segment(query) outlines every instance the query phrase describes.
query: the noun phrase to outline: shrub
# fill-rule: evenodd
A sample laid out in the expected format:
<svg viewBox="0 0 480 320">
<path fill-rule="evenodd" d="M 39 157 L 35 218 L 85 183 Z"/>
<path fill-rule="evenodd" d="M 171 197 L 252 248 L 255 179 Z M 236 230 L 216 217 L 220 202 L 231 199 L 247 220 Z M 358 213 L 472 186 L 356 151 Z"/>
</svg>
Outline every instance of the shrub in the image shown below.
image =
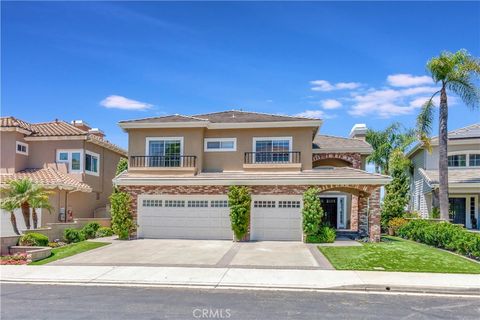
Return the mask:
<svg viewBox="0 0 480 320">
<path fill-rule="evenodd" d="M 437 207 L 433 207 L 431 213 L 430 211 L 430 215 L 429 215 L 431 219 L 439 219 L 440 217 L 440 209 Z"/>
<path fill-rule="evenodd" d="M 113 230 L 109 227 L 102 227 L 98 229 L 96 233 L 96 237 L 105 237 L 112 236 L 114 234 Z"/>
<path fill-rule="evenodd" d="M 228 202 L 230 209 L 230 214 L 231 228 L 234 233 L 236 240 L 241 240 L 247 234 L 250 222 L 250 217 L 251 197 L 250 192 L 248 188 L 244 186 L 230 186 L 228 194 Z"/>
<path fill-rule="evenodd" d="M 82 232 L 84 233 L 86 239 L 91 239 L 95 238 L 97 230 L 102 226 L 97 222 L 89 222 L 82 228 Z"/>
<path fill-rule="evenodd" d="M 388 227 L 392 229 L 393 229 L 394 234 L 397 234 L 398 229 L 405 224 L 409 222 L 405 219 L 400 217 L 394 217 L 396 218 L 392 218 L 388 223 Z"/>
<path fill-rule="evenodd" d="M 65 246 L 67 244 L 64 242 L 59 241 L 55 241 L 53 242 L 49 242 L 48 245 L 49 247 L 54 248 Z"/>
<path fill-rule="evenodd" d="M 302 222 L 303 231 L 306 236 L 310 236 L 317 235 L 320 229 L 320 228 L 324 214 L 318 194 L 319 194 L 319 188 L 311 187 L 304 192 L 303 197 Z"/>
<path fill-rule="evenodd" d="M 118 162 L 116 170 L 116 174 L 114 175 L 118 175 L 124 171 L 128 169 L 128 160 L 125 158 L 120 158 L 119 162 Z"/>
<path fill-rule="evenodd" d="M 114 192 L 110 197 L 111 206 L 112 224 L 112 228 L 116 235 L 117 234 L 120 240 L 125 240 L 129 238 L 131 232 L 135 230 L 136 226 L 133 219 L 131 212 L 131 199 L 130 195 L 124 192 Z"/>
<path fill-rule="evenodd" d="M 19 253 L 14 255 L 6 256 L 1 257 L 0 262 L 1 265 L 23 265 L 27 264 L 31 262 L 31 255 L 29 254 L 23 253 Z"/>
<path fill-rule="evenodd" d="M 38 233 L 29 233 L 22 235 L 19 240 L 19 245 L 24 246 L 48 246 L 49 241 L 48 237 L 42 234 Z"/>
<path fill-rule="evenodd" d="M 83 241 L 85 240 L 85 236 L 82 231 L 78 229 L 68 228 L 64 230 L 64 238 L 67 243 L 74 243 L 78 242 Z"/>
<path fill-rule="evenodd" d="M 335 241 L 336 237 L 336 232 L 335 228 L 323 225 L 319 229 L 318 233 L 314 235 L 307 235 L 306 240 L 307 243 L 332 243 Z"/>
<path fill-rule="evenodd" d="M 463 227 L 447 222 L 439 222 L 439 223 L 422 220 L 412 220 L 402 226 L 398 229 L 398 235 L 404 238 L 420 242 L 440 248 L 446 249 L 473 258 L 480 259 L 480 235 L 467 231 Z"/>
</svg>

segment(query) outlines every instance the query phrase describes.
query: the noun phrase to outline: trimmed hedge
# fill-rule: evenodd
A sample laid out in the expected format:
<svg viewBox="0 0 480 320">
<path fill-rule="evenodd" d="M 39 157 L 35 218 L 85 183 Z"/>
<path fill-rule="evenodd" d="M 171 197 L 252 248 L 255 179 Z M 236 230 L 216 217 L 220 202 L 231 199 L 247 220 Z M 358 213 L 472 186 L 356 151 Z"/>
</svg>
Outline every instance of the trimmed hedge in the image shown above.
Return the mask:
<svg viewBox="0 0 480 320">
<path fill-rule="evenodd" d="M 26 233 L 19 238 L 19 245 L 22 246 L 48 246 L 49 241 L 48 237 L 42 234 L 38 233 Z"/>
<path fill-rule="evenodd" d="M 104 237 L 112 236 L 114 234 L 113 230 L 109 227 L 101 227 L 97 230 L 96 235 L 97 238 Z"/>
<path fill-rule="evenodd" d="M 88 222 L 82 229 L 82 231 L 85 236 L 86 239 L 91 239 L 95 238 L 97 230 L 99 230 L 101 226 L 98 222 Z"/>
<path fill-rule="evenodd" d="M 424 220 L 412 220 L 400 227 L 397 232 L 398 235 L 403 238 L 412 240 L 436 247 L 445 249 L 459 253 L 468 257 L 480 260 L 480 234 L 476 234 L 468 231 L 462 227 L 448 222 L 439 222 L 437 223 Z"/>
</svg>

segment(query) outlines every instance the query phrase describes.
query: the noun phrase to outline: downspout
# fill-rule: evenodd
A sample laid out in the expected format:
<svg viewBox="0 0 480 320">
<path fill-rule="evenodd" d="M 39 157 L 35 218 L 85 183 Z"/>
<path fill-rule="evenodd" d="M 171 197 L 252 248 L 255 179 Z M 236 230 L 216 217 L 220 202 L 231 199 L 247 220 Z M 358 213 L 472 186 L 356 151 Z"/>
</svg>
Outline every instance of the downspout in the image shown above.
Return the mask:
<svg viewBox="0 0 480 320">
<path fill-rule="evenodd" d="M 64 222 L 67 223 L 68 207 L 68 193 L 69 193 L 66 189 L 65 192 L 65 207 L 64 218 Z"/>
</svg>

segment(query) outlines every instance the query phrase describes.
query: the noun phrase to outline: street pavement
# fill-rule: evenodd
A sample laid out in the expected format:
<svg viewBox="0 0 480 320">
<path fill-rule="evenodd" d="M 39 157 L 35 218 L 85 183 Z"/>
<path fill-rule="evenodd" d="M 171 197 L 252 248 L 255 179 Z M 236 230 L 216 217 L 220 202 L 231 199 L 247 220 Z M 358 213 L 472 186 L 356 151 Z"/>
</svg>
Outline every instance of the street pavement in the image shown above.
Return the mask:
<svg viewBox="0 0 480 320">
<path fill-rule="evenodd" d="M 130 320 L 157 319 L 262 319 L 266 320 L 299 319 L 478 319 L 480 314 L 480 299 L 473 297 L 406 295 L 391 293 L 378 294 L 366 293 L 313 292 L 301 291 L 279 291 L 165 288 L 51 285 L 13 284 L 1 284 L 1 320 L 20 319 L 47 319 L 51 320 L 100 319 Z"/>
</svg>

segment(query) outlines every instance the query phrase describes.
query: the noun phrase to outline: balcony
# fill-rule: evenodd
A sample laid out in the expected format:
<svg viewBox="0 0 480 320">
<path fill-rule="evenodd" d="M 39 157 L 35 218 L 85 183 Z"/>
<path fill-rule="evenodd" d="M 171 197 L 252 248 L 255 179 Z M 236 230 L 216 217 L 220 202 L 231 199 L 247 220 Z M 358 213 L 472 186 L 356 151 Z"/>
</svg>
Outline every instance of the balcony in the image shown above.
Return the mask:
<svg viewBox="0 0 480 320">
<path fill-rule="evenodd" d="M 166 156 L 130 156 L 129 167 L 129 171 L 141 171 L 145 170 L 152 171 L 181 172 L 187 172 L 196 173 L 196 156 L 188 155 L 168 155 Z"/>
<path fill-rule="evenodd" d="M 259 169 L 266 170 L 270 169 L 275 170 L 295 170 L 297 171 L 301 169 L 301 152 L 297 151 L 289 151 L 287 152 L 245 152 L 244 157 L 244 169 Z"/>
</svg>

